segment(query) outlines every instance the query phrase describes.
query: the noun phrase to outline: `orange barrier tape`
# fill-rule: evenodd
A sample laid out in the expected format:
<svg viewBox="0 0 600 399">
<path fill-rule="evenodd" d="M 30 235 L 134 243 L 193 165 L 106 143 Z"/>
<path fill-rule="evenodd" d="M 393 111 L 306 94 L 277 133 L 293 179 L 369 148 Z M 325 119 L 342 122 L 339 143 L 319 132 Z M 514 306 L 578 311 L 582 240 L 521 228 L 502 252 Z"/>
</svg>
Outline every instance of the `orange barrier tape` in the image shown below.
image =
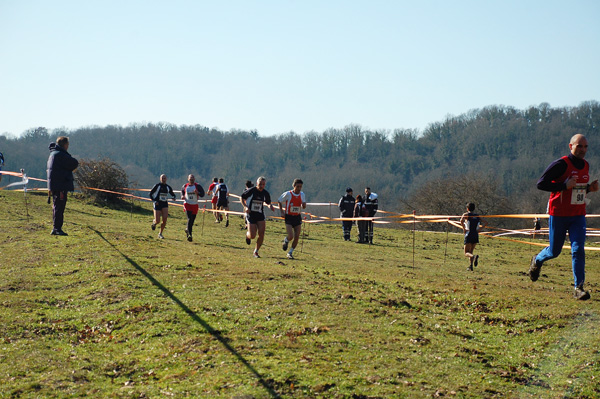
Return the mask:
<svg viewBox="0 0 600 399">
<path fill-rule="evenodd" d="M 526 244 L 530 245 L 543 247 L 547 247 L 549 245 L 546 243 L 536 243 L 520 240 L 518 240 L 507 238 L 497 236 L 493 236 L 487 235 L 487 237 L 495 239 L 503 240 L 518 243 Z M 596 251 L 600 251 L 600 247 L 593 247 L 585 246 L 584 248 L 585 250 Z M 452 222 L 448 222 L 451 224 L 457 227 L 461 228 L 459 224 Z M 570 247 L 564 244 L 563 249 L 569 249 Z"/>
<path fill-rule="evenodd" d="M 245 216 L 246 214 L 245 212 L 233 211 L 222 210 L 212 209 L 205 209 L 206 212 L 220 213 L 227 214 L 240 215 Z"/>
<path fill-rule="evenodd" d="M 152 190 L 150 189 L 133 188 L 119 188 L 123 190 L 134 191 L 142 191 L 149 192 Z"/>
<path fill-rule="evenodd" d="M 19 172 L 1 171 L 0 170 L 0 174 L 8 175 L 18 177 L 22 177 L 22 174 Z"/>
<path fill-rule="evenodd" d="M 535 243 L 526 241 L 510 239 L 509 238 L 497 237 L 489 237 L 507 241 L 511 241 L 511 242 L 527 244 L 537 246 L 546 247 L 549 245 L 546 243 Z M 600 247 L 592 247 L 586 246 L 583 248 L 587 251 L 600 251 Z M 566 249 L 570 249 L 570 246 L 566 245 L 565 245 L 561 248 Z"/>
<path fill-rule="evenodd" d="M 36 178 L 30 177 L 27 178 L 30 180 L 40 181 L 43 182 L 47 182 L 47 180 L 43 179 Z"/>
<path fill-rule="evenodd" d="M 549 218 L 549 214 L 508 214 L 504 215 L 479 215 L 486 218 L 521 218 L 525 219 L 544 218 Z"/>
<path fill-rule="evenodd" d="M 48 189 L 46 188 L 28 188 L 27 191 L 48 191 Z M 26 190 L 22 189 L 14 189 L 10 191 L 12 191 L 21 192 Z M 1 191 L 4 188 L 0 188 Z"/>
<path fill-rule="evenodd" d="M 379 209 L 379 213 L 387 214 L 387 216 L 381 216 L 353 218 L 335 218 L 316 215 L 306 212 L 302 213 L 308 216 L 317 218 L 318 222 L 357 221 L 361 220 L 372 221 L 376 223 L 389 224 L 393 222 L 381 219 L 413 219 L 411 220 L 399 221 L 394 223 L 408 224 L 413 223 L 448 223 L 462 229 L 462 227 L 449 219 L 457 219 L 462 217 L 462 215 L 427 215 L 403 214 L 386 211 Z M 548 214 L 500 214 L 498 215 L 480 215 L 486 218 L 509 218 L 518 219 L 549 218 Z M 81 187 L 87 189 L 100 191 L 114 194 L 129 198 L 147 201 L 151 201 L 151 199 L 137 196 L 130 194 L 108 190 L 89 187 Z M 337 203 L 330 202 L 316 203 L 306 203 L 311 206 L 337 206 Z M 4 171 L 0 171 L 0 174 L 18 177 L 23 177 L 22 173 L 18 172 Z M 227 211 L 222 211 L 207 209 L 207 211 L 243 215 L 243 212 Z M 131 188 L 123 188 L 121 190 L 149 192 L 151 189 Z M 512 234 L 526 234 L 523 230 L 504 230 Z M 599 218 L 600 214 L 588 214 L 586 218 Z M 38 181 L 45 182 L 47 180 L 30 177 L 27 179 Z M 210 199 L 197 201 L 200 203 L 206 203 L 211 202 Z M 230 196 L 240 199 L 239 195 L 231 193 Z M 180 198 L 174 205 L 183 206 L 177 202 L 184 202 Z M 484 232 L 481 234 L 490 234 L 490 232 Z M 45 190 L 36 188 L 31 190 Z M 311 221 L 313 224 L 317 221 Z M 7 186 L 0 188 L 1 190 Z"/>
</svg>

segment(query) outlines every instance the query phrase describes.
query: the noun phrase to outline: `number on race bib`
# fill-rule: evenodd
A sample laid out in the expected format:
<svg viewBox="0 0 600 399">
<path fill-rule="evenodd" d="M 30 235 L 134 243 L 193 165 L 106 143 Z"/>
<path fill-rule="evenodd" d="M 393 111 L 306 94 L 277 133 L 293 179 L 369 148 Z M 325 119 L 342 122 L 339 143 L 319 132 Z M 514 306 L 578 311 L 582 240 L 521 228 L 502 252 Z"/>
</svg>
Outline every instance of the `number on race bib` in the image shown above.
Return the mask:
<svg viewBox="0 0 600 399">
<path fill-rule="evenodd" d="M 251 211 L 256 212 L 262 212 L 262 202 L 256 201 L 252 201 L 251 207 Z"/>
<path fill-rule="evenodd" d="M 577 184 L 572 190 L 571 204 L 574 205 L 580 205 L 585 203 L 586 195 L 586 190 L 587 184 Z"/>
<path fill-rule="evenodd" d="M 159 196 L 159 201 L 164 202 L 166 202 L 168 197 L 168 194 L 166 193 L 160 193 Z"/>
<path fill-rule="evenodd" d="M 301 207 L 297 206 L 294 206 L 290 207 L 291 214 L 292 213 L 300 213 L 301 211 Z"/>
</svg>

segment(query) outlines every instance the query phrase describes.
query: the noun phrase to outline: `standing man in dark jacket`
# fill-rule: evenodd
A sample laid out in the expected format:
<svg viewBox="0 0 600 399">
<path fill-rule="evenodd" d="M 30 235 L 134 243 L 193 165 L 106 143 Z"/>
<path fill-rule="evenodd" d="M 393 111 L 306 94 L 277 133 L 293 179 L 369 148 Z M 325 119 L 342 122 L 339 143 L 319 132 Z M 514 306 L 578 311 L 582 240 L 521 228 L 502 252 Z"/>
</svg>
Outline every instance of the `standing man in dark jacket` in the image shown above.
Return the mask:
<svg viewBox="0 0 600 399">
<path fill-rule="evenodd" d="M 62 228 L 64 217 L 64 212 L 67 200 L 67 193 L 74 190 L 74 181 L 73 172 L 78 166 L 78 161 L 67 152 L 69 147 L 69 138 L 62 136 L 57 138 L 56 143 L 52 142 L 49 146 L 50 153 L 47 164 L 47 174 L 49 195 L 51 195 L 53 200 L 53 226 L 52 235 L 66 236 L 68 234 L 63 232 Z"/>
<path fill-rule="evenodd" d="M 376 193 L 372 193 L 370 187 L 365 187 L 365 196 L 363 197 L 364 205 L 367 211 L 367 216 L 370 217 L 376 216 L 375 215 L 378 210 L 378 197 Z M 372 219 L 367 222 L 366 240 L 371 244 L 373 244 L 373 228 L 374 224 Z"/>
<path fill-rule="evenodd" d="M 355 204 L 355 198 L 353 197 L 353 193 L 352 188 L 348 187 L 346 190 L 346 195 L 339 200 L 338 207 L 341 213 L 339 218 L 352 218 L 354 210 Z M 342 220 L 343 230 L 343 236 L 345 241 L 351 241 L 351 229 L 354 222 L 351 220 Z"/>
<path fill-rule="evenodd" d="M 4 157 L 2 153 L 0 151 L 0 171 L 2 170 L 4 163 Z M 0 172 L 0 182 L 2 179 L 2 175 Z"/>
</svg>

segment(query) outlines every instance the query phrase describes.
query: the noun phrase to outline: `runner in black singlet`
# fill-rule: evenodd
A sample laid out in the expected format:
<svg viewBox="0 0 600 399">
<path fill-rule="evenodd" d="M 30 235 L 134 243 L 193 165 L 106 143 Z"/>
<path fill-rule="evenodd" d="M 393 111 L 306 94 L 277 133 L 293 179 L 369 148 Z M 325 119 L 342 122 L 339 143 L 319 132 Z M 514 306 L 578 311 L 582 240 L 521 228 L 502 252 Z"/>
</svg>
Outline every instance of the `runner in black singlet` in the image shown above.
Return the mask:
<svg viewBox="0 0 600 399">
<path fill-rule="evenodd" d="M 161 221 L 161 215 L 162 217 L 162 222 L 160 226 L 160 231 L 157 238 L 163 239 L 164 238 L 162 234 L 166 225 L 168 216 L 168 199 L 169 195 L 174 201 L 176 198 L 172 188 L 167 184 L 167 176 L 163 173 L 160 177 L 160 183 L 157 183 L 151 190 L 149 195 L 154 203 L 154 219 L 151 226 L 153 231 Z"/>
<path fill-rule="evenodd" d="M 271 202 L 270 194 L 265 190 L 266 182 L 266 178 L 261 176 L 257 180 L 257 185 L 246 190 L 241 196 L 241 202 L 246 213 L 248 229 L 246 233 L 246 242 L 249 246 L 252 240 L 258 235 L 256 242 L 256 247 L 254 251 L 254 257 L 258 258 L 260 257 L 258 252 L 263 243 L 266 225 L 263 204 L 268 204 L 273 213 L 275 208 Z"/>
</svg>

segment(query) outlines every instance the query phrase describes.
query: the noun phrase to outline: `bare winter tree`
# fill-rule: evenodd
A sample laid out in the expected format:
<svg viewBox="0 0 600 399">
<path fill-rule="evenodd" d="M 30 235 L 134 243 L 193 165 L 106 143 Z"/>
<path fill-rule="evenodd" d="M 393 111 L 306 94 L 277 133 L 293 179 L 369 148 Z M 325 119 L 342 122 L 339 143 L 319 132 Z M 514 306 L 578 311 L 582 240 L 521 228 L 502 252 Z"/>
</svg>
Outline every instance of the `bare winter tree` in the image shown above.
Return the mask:
<svg viewBox="0 0 600 399">
<path fill-rule="evenodd" d="M 79 165 L 75 172 L 75 179 L 80 188 L 83 193 L 92 198 L 97 202 L 106 203 L 117 203 L 120 199 L 119 195 L 102 191 L 94 190 L 94 188 L 116 192 L 124 192 L 124 188 L 128 187 L 129 183 L 127 174 L 118 164 L 107 158 L 99 160 L 80 160 Z"/>
<path fill-rule="evenodd" d="M 401 207 L 408 213 L 413 210 L 422 215 L 460 215 L 465 212 L 466 204 L 472 201 L 476 206 L 476 212 L 485 215 L 515 213 L 515 209 L 510 208 L 508 198 L 502 194 L 496 179 L 491 176 L 484 176 L 471 174 L 454 177 L 446 177 L 430 181 L 418 189 Z M 491 224 L 498 226 L 506 225 L 503 219 L 495 219 Z M 442 229 L 443 225 L 431 225 L 430 229 Z"/>
</svg>

